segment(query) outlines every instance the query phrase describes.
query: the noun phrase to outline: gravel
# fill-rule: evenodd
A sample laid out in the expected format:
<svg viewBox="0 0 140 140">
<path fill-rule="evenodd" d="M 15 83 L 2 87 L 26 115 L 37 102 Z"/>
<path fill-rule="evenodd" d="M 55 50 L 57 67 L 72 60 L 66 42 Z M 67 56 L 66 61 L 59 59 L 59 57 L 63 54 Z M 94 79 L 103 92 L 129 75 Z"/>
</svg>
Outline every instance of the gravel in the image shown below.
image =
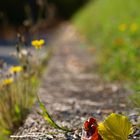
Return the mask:
<svg viewBox="0 0 140 140">
<path fill-rule="evenodd" d="M 39 96 L 40 100 L 44 103 L 48 111 L 53 118 L 59 125 L 74 129 L 75 131 L 67 133 L 61 131 L 50 127 L 38 113 L 40 110 L 37 103 L 35 105 L 22 126 L 14 133 L 13 137 L 17 137 L 11 139 L 30 140 L 81 140 L 82 127 L 83 123 L 88 117 L 92 116 L 97 118 L 98 122 L 102 121 L 106 116 L 113 112 L 126 114 L 132 122 L 135 130 L 133 134 L 128 138 L 131 140 L 140 140 L 140 128 L 137 126 L 140 121 L 140 115 L 136 112 L 128 105 L 127 98 L 131 91 L 125 90 L 121 84 L 111 83 L 105 81 L 95 72 L 97 68 L 96 62 L 93 58 L 94 54 L 90 54 L 87 50 L 80 47 L 82 43 L 80 37 L 76 35 L 74 29 L 71 25 L 65 24 L 67 25 L 60 26 L 58 31 L 55 32 L 54 38 L 54 42 L 52 43 L 53 55 L 49 63 L 47 71 L 43 76 L 42 83 L 39 90 Z M 71 34 L 67 33 L 71 31 Z M 18 137 L 20 135 L 22 138 Z"/>
</svg>

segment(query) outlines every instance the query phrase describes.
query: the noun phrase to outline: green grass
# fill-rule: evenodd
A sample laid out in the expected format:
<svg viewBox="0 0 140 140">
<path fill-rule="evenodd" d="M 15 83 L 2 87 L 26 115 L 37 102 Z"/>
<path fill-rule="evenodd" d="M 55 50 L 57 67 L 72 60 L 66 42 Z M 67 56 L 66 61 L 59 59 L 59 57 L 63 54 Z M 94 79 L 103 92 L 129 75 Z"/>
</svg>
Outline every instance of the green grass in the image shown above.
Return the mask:
<svg viewBox="0 0 140 140">
<path fill-rule="evenodd" d="M 140 1 L 138 0 L 95 0 L 97 1 L 91 0 L 91 2 L 89 3 L 74 16 L 73 21 L 74 25 L 78 28 L 78 30 L 84 34 L 89 41 L 96 49 L 97 59 L 99 66 L 99 70 L 101 74 L 103 74 L 106 79 L 116 80 L 120 80 L 126 83 L 130 83 L 136 89 L 140 87 L 140 43 L 140 14 L 139 9 Z"/>
<path fill-rule="evenodd" d="M 46 65 L 48 61 L 51 56 L 51 50 L 48 49 L 48 51 L 43 59 L 39 59 L 36 55 L 35 59 L 36 61 L 32 61 L 35 62 L 37 63 L 27 63 L 26 70 L 21 71 L 19 76 L 14 78 L 14 82 L 5 86 L 0 86 L 0 140 L 8 140 L 9 135 L 13 133 L 23 122 L 30 110 L 35 101 L 39 85 L 40 81 L 40 79 L 42 76 L 44 70 L 44 66 L 46 69 Z M 20 73 L 15 73 L 13 74 L 17 75 Z M 29 62 L 32 62 L 30 59 Z"/>
<path fill-rule="evenodd" d="M 56 129 L 58 129 L 66 132 L 70 132 L 74 131 L 74 130 L 61 126 L 56 123 L 52 118 L 48 112 L 46 107 L 45 107 L 44 103 L 40 101 L 39 97 L 37 97 L 38 99 L 39 106 L 41 110 L 41 112 L 39 112 L 39 113 L 49 125 Z"/>
<path fill-rule="evenodd" d="M 106 79 L 111 81 L 113 80 L 121 82 L 125 86 L 130 89 L 134 89 L 134 94 L 129 97 L 135 108 L 140 112 L 139 107 L 140 109 L 140 92 L 139 94 L 140 88 L 140 14 L 139 10 L 140 0 L 95 0 L 97 1 L 91 0 L 88 4 L 75 15 L 72 20 L 74 24 L 81 33 L 84 34 L 87 39 L 92 45 L 96 51 L 94 54 L 96 57 L 98 66 L 98 72 Z"/>
<path fill-rule="evenodd" d="M 28 109 L 30 109 L 34 101 L 35 94 L 37 90 L 38 80 L 36 76 L 32 76 L 27 78 L 21 77 L 16 81 L 12 84 L 6 87 L 0 91 L 0 129 L 1 130 L 0 132 L 6 135 L 12 133 L 22 122 L 26 116 L 27 114 Z"/>
</svg>

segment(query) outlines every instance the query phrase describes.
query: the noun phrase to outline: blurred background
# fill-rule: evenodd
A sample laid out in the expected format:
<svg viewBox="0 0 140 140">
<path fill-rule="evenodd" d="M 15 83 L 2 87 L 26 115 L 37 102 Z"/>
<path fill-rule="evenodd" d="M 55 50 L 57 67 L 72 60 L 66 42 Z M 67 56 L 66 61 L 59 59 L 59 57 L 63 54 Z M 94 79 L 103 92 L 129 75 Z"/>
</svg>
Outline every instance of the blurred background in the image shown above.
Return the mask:
<svg viewBox="0 0 140 140">
<path fill-rule="evenodd" d="M 114 80 L 117 79 L 125 79 L 130 80 L 131 78 L 134 80 L 139 81 L 140 74 L 139 71 L 140 67 L 139 63 L 140 57 L 140 38 L 139 40 L 140 32 L 139 28 L 140 24 L 140 14 L 139 10 L 140 0 L 123 0 L 123 2 L 120 0 L 114 1 L 116 0 L 21 0 L 1 0 L 0 3 L 0 49 L 4 46 L 8 46 L 15 45 L 17 41 L 17 33 L 23 34 L 25 38 L 25 42 L 26 46 L 30 45 L 30 41 L 35 38 L 49 39 L 49 29 L 53 29 L 57 25 L 68 19 L 76 27 L 79 32 L 83 34 L 90 44 L 96 48 L 98 64 L 102 65 L 101 66 L 100 72 L 106 75 L 107 74 L 106 78 L 108 79 L 108 77 Z"/>
<path fill-rule="evenodd" d="M 31 32 L 35 33 L 37 29 L 37 28 L 41 27 L 46 29 L 47 28 L 51 26 L 51 27 L 55 25 L 59 22 L 63 20 L 69 19 L 79 8 L 85 4 L 88 0 L 21 0 L 12 0 L 14 1 L 8 0 L 1 0 L 0 3 L 0 39 L 12 40 L 16 36 L 16 32 L 29 32 L 29 29 L 33 30 Z M 41 21 L 41 23 L 43 24 L 39 25 Z"/>
<path fill-rule="evenodd" d="M 77 35 L 80 39 L 76 41 L 80 44 L 76 45 L 82 47 L 89 50 L 95 62 L 93 74 L 96 70 L 100 76 L 101 74 L 101 81 L 105 80 L 106 81 L 116 82 L 120 85 L 131 91 L 131 90 L 135 92 L 134 96 L 130 97 L 140 112 L 140 93 L 139 95 L 140 87 L 140 12 L 139 8 L 140 4 L 140 0 L 0 0 L 0 73 L 2 69 L 5 74 L 5 69 L 3 69 L 5 63 L 9 65 L 19 65 L 16 59 L 15 59 L 9 54 L 17 49 L 18 54 L 20 52 L 18 46 L 22 46 L 24 50 L 26 48 L 31 48 L 31 41 L 35 39 L 43 39 L 43 42 L 55 41 L 54 37 L 50 38 L 50 34 L 55 32 L 57 37 L 56 29 L 58 29 L 61 34 L 61 29 L 59 30 L 60 24 L 65 28 L 64 24 L 69 23 L 72 28 L 69 28 L 67 34 L 63 36 L 68 38 L 72 35 L 76 36 Z M 7 122 L 11 123 L 11 117 L 8 121 L 5 119 L 5 115 L 3 115 L 5 124 L 10 128 Z M 4 105 L 0 106 L 0 110 L 5 108 L 5 100 L 3 101 Z M 28 51 L 24 51 L 26 55 L 32 58 Z M 76 34 L 71 34 L 71 30 L 72 29 L 76 30 Z M 32 70 L 39 71 L 38 66 Z M 36 61 L 37 57 L 35 57 L 35 60 L 32 64 L 34 65 Z M 8 108 L 10 113 L 11 110 L 11 106 Z M 41 51 L 45 53 L 44 48 Z M 21 81 L 21 85 L 25 82 Z M 8 96 L 10 95 L 7 89 Z M 23 95 L 24 93 L 24 87 L 23 89 Z M 19 110 L 16 107 L 15 110 Z"/>
<path fill-rule="evenodd" d="M 61 23 L 66 20 L 70 19 L 75 12 L 86 3 L 87 3 L 88 0 L 11 0 L 1 0 L 0 3 L 0 58 L 10 64 L 16 64 L 12 57 L 9 56 L 9 53 L 13 51 L 15 48 L 14 46 L 16 45 L 18 41 L 17 34 L 19 33 L 23 35 L 22 41 L 23 41 L 26 47 L 31 45 L 30 42 L 34 39 L 41 38 L 48 41 L 50 37 L 49 34 L 50 30 L 54 29 L 59 23 Z"/>
<path fill-rule="evenodd" d="M 25 44 L 29 45 L 31 40 L 38 37 L 44 39 L 49 38 L 49 29 L 53 29 L 57 25 L 65 20 L 69 20 L 76 27 L 79 32 L 83 34 L 90 44 L 95 47 L 96 51 L 98 64 L 100 65 L 100 72 L 104 74 L 107 79 L 120 80 L 124 79 L 129 81 L 136 80 L 139 84 L 140 71 L 139 73 L 140 66 L 139 62 L 140 58 L 140 28 L 139 30 L 140 22 L 140 14 L 139 10 L 140 0 L 123 0 L 123 2 L 120 0 L 114 1 L 116 0 L 21 0 L 1 0 L 0 3 L 0 49 L 4 46 L 10 46 L 16 44 L 17 40 L 17 32 L 24 34 L 25 38 Z"/>
</svg>

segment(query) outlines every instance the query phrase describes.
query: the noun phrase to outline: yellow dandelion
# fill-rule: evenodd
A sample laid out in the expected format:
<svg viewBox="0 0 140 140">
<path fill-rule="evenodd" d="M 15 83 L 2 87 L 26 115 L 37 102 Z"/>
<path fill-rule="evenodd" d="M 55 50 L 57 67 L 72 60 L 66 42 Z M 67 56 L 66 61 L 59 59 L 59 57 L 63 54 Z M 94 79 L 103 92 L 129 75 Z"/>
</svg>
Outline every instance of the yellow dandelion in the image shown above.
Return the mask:
<svg viewBox="0 0 140 140">
<path fill-rule="evenodd" d="M 7 86 L 13 83 L 14 79 L 12 78 L 8 78 L 3 80 L 2 81 L 2 86 Z"/>
<path fill-rule="evenodd" d="M 42 39 L 40 39 L 39 42 L 40 45 L 44 45 L 45 43 L 46 42 Z"/>
<path fill-rule="evenodd" d="M 34 40 L 31 42 L 32 46 L 33 46 L 37 49 L 41 49 L 44 44 L 45 44 L 45 40 L 41 39 L 39 40 Z"/>
<path fill-rule="evenodd" d="M 123 32 L 126 31 L 127 27 L 127 24 L 123 23 L 121 24 L 120 24 L 118 28 L 119 30 L 119 31 Z"/>
<path fill-rule="evenodd" d="M 114 44 L 118 46 L 123 45 L 124 44 L 124 40 L 121 38 L 117 38 L 114 40 Z"/>
<path fill-rule="evenodd" d="M 136 23 L 132 23 L 130 26 L 130 31 L 134 33 L 135 32 L 138 30 L 138 24 Z"/>
<path fill-rule="evenodd" d="M 9 69 L 10 73 L 17 73 L 23 71 L 23 67 L 19 66 L 14 66 Z"/>
<path fill-rule="evenodd" d="M 38 41 L 37 40 L 33 40 L 31 43 L 32 46 L 36 46 Z"/>
</svg>

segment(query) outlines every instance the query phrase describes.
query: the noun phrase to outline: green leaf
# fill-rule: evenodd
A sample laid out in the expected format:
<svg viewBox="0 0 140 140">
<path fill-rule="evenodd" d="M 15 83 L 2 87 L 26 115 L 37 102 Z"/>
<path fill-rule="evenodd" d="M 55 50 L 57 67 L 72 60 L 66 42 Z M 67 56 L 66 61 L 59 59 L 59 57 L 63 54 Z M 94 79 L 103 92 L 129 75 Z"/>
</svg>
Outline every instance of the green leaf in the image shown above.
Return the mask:
<svg viewBox="0 0 140 140">
<path fill-rule="evenodd" d="M 18 104 L 16 104 L 15 107 L 15 113 L 19 115 L 21 113 L 20 108 Z"/>
<path fill-rule="evenodd" d="M 37 96 L 39 104 L 40 109 L 42 110 L 41 114 L 44 119 L 45 120 L 53 127 L 57 129 L 62 130 L 68 132 L 74 131 L 64 127 L 62 127 L 57 124 L 56 123 L 49 114 L 45 106 L 40 100 L 38 96 Z"/>
<path fill-rule="evenodd" d="M 2 132 L 3 135 L 10 135 L 11 133 L 11 131 L 7 129 L 3 128 L 0 128 L 0 136 Z"/>
<path fill-rule="evenodd" d="M 113 113 L 107 117 L 103 123 L 100 123 L 98 127 L 99 133 L 101 135 L 104 140 L 126 140 L 128 139 L 128 135 L 132 134 L 133 132 L 133 128 L 131 123 L 126 116 L 118 114 Z"/>
</svg>

